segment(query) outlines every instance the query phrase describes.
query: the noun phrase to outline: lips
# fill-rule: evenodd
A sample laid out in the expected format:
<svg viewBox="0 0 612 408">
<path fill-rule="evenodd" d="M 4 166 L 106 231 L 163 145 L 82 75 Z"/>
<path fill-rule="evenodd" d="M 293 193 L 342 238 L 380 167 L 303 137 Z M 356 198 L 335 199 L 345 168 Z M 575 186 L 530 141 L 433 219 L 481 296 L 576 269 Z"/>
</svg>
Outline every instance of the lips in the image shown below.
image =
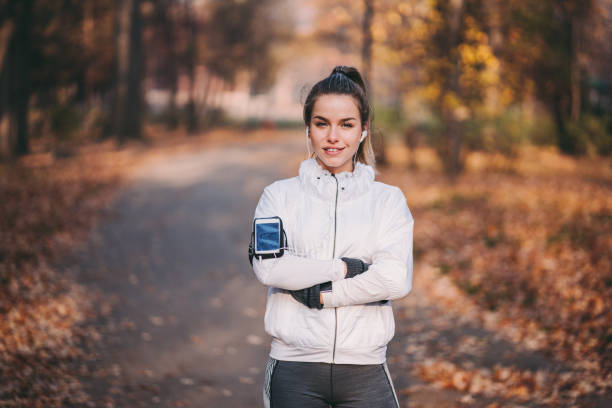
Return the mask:
<svg viewBox="0 0 612 408">
<path fill-rule="evenodd" d="M 328 155 L 336 155 L 341 153 L 344 149 L 344 147 L 339 147 L 341 148 L 335 147 L 324 147 L 323 149 L 326 153 Z"/>
</svg>

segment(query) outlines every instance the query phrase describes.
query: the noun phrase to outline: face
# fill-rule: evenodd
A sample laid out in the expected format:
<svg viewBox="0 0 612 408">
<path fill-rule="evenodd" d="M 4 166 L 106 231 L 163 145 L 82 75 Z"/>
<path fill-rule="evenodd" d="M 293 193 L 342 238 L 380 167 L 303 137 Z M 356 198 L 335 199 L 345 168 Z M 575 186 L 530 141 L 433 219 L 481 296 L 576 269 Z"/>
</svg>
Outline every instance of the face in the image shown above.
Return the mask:
<svg viewBox="0 0 612 408">
<path fill-rule="evenodd" d="M 362 128 L 357 101 L 351 95 L 333 94 L 319 95 L 314 105 L 309 128 L 309 135 L 318 163 L 333 174 L 353 170 L 353 155 L 357 152 L 362 131 L 367 128 Z"/>
</svg>

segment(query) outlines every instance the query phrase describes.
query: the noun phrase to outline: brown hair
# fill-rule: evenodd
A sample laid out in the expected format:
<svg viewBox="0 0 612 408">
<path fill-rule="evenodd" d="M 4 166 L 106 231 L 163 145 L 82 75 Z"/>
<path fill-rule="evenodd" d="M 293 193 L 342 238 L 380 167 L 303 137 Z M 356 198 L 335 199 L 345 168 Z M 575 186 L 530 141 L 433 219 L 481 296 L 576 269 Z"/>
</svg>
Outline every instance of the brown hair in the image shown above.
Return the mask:
<svg viewBox="0 0 612 408">
<path fill-rule="evenodd" d="M 313 107 L 319 95 L 332 94 L 351 95 L 357 102 L 362 128 L 368 125 L 368 134 L 357 150 L 357 160 L 365 164 L 374 166 L 375 162 L 374 154 L 371 141 L 370 110 L 365 84 L 359 71 L 355 67 L 341 66 L 336 66 L 328 77 L 316 83 L 309 92 L 304 104 L 303 115 L 305 125 L 309 126 L 311 119 Z"/>
</svg>

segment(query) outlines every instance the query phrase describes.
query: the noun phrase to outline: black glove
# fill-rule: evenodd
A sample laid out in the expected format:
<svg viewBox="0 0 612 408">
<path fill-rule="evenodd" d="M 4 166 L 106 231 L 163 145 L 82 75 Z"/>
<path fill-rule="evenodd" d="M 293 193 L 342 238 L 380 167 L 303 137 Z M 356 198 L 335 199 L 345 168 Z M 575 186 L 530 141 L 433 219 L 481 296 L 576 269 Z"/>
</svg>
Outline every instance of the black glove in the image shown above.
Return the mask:
<svg viewBox="0 0 612 408">
<path fill-rule="evenodd" d="M 345 262 L 347 266 L 347 273 L 345 278 L 351 278 L 360 274 L 368 270 L 369 264 L 365 263 L 359 259 L 355 258 L 348 258 L 344 257 L 340 259 Z"/>
<path fill-rule="evenodd" d="M 331 282 L 325 282 L 327 283 L 318 284 L 311 287 L 299 290 L 294 290 L 290 292 L 293 298 L 299 302 L 310 308 L 322 309 L 323 306 L 320 301 L 320 293 L 321 289 L 326 290 L 327 288 L 331 289 Z"/>
<path fill-rule="evenodd" d="M 310 308 L 321 309 L 323 306 L 320 301 L 320 294 L 321 290 L 331 290 L 331 282 L 327 282 L 315 285 L 309 288 L 299 290 L 289 291 L 294 299 Z M 347 273 L 345 278 L 351 278 L 368 270 L 369 264 L 365 263 L 359 259 L 353 258 L 341 258 L 341 260 L 345 262 L 347 266 Z"/>
</svg>

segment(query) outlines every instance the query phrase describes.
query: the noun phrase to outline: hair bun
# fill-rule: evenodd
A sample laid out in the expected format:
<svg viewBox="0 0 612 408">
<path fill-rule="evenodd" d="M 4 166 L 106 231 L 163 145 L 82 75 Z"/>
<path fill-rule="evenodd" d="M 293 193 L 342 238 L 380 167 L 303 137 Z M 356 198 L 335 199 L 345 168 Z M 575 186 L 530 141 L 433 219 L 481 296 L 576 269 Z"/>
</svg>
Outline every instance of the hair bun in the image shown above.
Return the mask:
<svg viewBox="0 0 612 408">
<path fill-rule="evenodd" d="M 349 67 L 340 65 L 338 66 L 337 66 L 333 69 L 332 74 L 339 73 L 346 75 Z"/>
<path fill-rule="evenodd" d="M 330 76 L 336 74 L 340 74 L 344 75 L 359 85 L 365 94 L 366 90 L 365 84 L 360 73 L 356 68 L 348 66 L 339 65 L 339 66 L 334 67 Z"/>
</svg>

